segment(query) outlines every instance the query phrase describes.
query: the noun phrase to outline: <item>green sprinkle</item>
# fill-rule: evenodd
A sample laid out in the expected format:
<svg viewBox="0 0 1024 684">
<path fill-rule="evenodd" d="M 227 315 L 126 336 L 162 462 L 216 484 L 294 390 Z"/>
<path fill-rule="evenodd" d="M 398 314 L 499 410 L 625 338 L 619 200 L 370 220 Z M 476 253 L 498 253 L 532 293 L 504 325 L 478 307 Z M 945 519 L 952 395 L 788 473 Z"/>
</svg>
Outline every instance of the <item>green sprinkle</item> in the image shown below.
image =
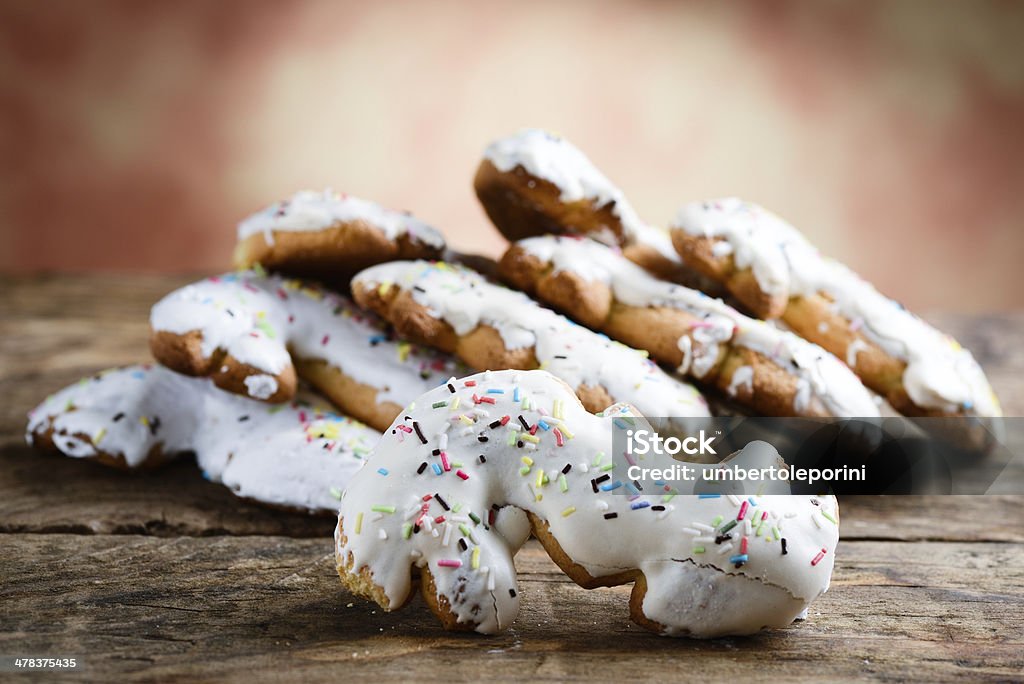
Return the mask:
<svg viewBox="0 0 1024 684">
<path fill-rule="evenodd" d="M 613 469 L 614 467 L 614 463 L 609 463 L 600 467 L 601 472 L 606 472 Z"/>
<path fill-rule="evenodd" d="M 568 486 L 567 479 L 563 473 L 559 478 L 559 483 L 560 490 L 563 494 L 568 491 Z"/>
<path fill-rule="evenodd" d="M 721 523 L 723 519 L 723 515 L 718 515 L 713 519 L 712 523 L 712 527 L 716 527 L 717 528 Z"/>
<path fill-rule="evenodd" d="M 705 547 L 701 546 L 695 546 L 697 547 L 693 547 L 692 552 L 696 554 L 706 553 L 705 552 Z"/>
<path fill-rule="evenodd" d="M 471 531 L 469 527 L 463 523 L 458 526 L 463 536 L 467 537 L 471 537 Z"/>
<path fill-rule="evenodd" d="M 404 539 L 409 539 L 412 534 L 412 529 L 413 527 L 411 523 L 407 522 L 403 524 L 402 531 L 402 535 Z"/>
<path fill-rule="evenodd" d="M 738 524 L 738 520 L 732 519 L 718 530 L 719 534 L 724 534 L 732 529 Z"/>
<path fill-rule="evenodd" d="M 432 409 L 436 409 L 448 406 L 446 401 L 441 401 L 439 402 L 434 402 L 432 405 Z"/>
<path fill-rule="evenodd" d="M 523 466 L 519 471 L 521 476 L 525 476 L 529 474 L 531 470 L 532 469 L 528 466 Z"/>
<path fill-rule="evenodd" d="M 838 524 L 835 518 L 830 514 L 823 509 L 819 509 L 821 510 L 821 514 L 828 520 L 834 524 Z"/>
<path fill-rule="evenodd" d="M 467 514 L 473 522 L 478 525 L 481 523 L 481 519 L 475 514 L 471 512 Z"/>
<path fill-rule="evenodd" d="M 396 511 L 396 506 L 374 505 L 371 508 L 372 511 L 376 512 L 392 514 Z"/>
<path fill-rule="evenodd" d="M 329 492 L 331 496 L 340 501 L 342 497 L 342 491 L 338 488 L 333 486 L 329 488 Z"/>
</svg>

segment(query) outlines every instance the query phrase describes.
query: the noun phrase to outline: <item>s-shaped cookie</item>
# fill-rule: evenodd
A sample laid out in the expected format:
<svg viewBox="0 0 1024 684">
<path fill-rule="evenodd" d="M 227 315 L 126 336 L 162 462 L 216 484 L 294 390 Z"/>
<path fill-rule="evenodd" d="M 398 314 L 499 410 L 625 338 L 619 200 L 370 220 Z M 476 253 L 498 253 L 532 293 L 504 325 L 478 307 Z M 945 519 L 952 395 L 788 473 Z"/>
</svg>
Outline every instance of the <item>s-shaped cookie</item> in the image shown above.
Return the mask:
<svg viewBox="0 0 1024 684">
<path fill-rule="evenodd" d="M 416 578 L 428 605 L 447 627 L 493 633 L 508 627 L 518 614 L 519 595 L 511 549 L 491 525 L 494 508 L 511 506 L 527 511 L 535 534 L 556 564 L 581 586 L 588 588 L 633 583 L 630 613 L 636 623 L 662 634 L 708 637 L 751 633 L 792 623 L 829 585 L 838 534 L 838 510 L 834 497 L 704 495 L 637 492 L 611 474 L 612 421 L 635 416 L 627 406 L 610 407 L 603 418 L 587 413 L 569 386 L 545 371 L 496 371 L 456 380 L 423 396 L 393 424 L 402 434 L 387 432 L 374 449 L 370 467 L 357 473 L 343 498 L 336 533 L 336 563 L 344 585 L 388 610 L 397 610 L 413 597 Z M 768 444 L 755 442 L 745 447 L 770 458 L 777 455 Z"/>
<path fill-rule="evenodd" d="M 53 394 L 30 413 L 26 436 L 29 444 L 58 451 L 70 457 L 88 459 L 125 469 L 150 468 L 185 452 L 193 453 L 207 478 L 230 488 L 235 495 L 273 506 L 319 513 L 336 513 L 340 495 L 381 434 L 356 421 L 331 412 L 322 400 L 276 405 L 251 400 L 219 390 L 207 379 L 186 377 L 155 365 L 112 369 L 84 379 Z"/>
<path fill-rule="evenodd" d="M 979 364 L 966 349 L 885 296 L 842 264 L 821 255 L 794 227 L 761 207 L 733 198 L 687 204 L 678 213 L 672 231 L 673 243 L 686 261 L 726 286 L 739 301 L 761 318 L 781 317 L 790 328 L 845 360 L 869 387 L 886 398 L 899 411 L 909 416 L 952 417 L 1001 417 L 1000 406 Z"/>
<path fill-rule="evenodd" d="M 234 258 L 236 268 L 244 269 L 259 264 L 270 270 L 298 277 L 315 279 L 345 287 L 353 274 L 368 266 L 396 259 L 439 258 L 446 245 L 440 232 L 407 213 L 390 210 L 370 201 L 326 190 L 322 192 L 301 191 L 287 199 L 269 206 L 239 223 Z"/>
<path fill-rule="evenodd" d="M 407 402 L 460 370 L 451 357 L 390 338 L 386 325 L 374 315 L 359 310 L 341 295 L 294 280 L 244 271 L 209 278 L 171 293 L 154 306 L 151 313 L 151 348 L 155 358 L 170 369 L 189 375 L 210 377 L 222 389 L 270 402 L 288 401 L 294 394 L 297 374 L 321 391 L 344 412 L 380 430 L 387 426 Z"/>
<path fill-rule="evenodd" d="M 702 396 L 690 385 L 668 375 L 642 353 L 575 324 L 523 294 L 491 283 L 472 271 L 453 265 L 420 261 L 384 263 L 359 273 L 352 281 L 353 296 L 360 306 L 375 311 L 392 323 L 401 335 L 455 354 L 471 367 L 493 369 L 546 369 L 574 387 L 586 407 L 596 411 L 618 401 L 631 403 L 652 417 L 705 417 L 710 414 Z"/>
<path fill-rule="evenodd" d="M 634 347 L 648 350 L 656 360 L 677 367 L 680 372 L 715 386 L 759 414 L 786 416 L 878 417 L 879 410 L 859 379 L 829 352 L 789 332 L 748 317 L 698 291 L 659 280 L 608 247 L 591 240 L 548 236 L 523 240 L 511 246 L 500 262 L 500 273 L 512 285 L 573 317 L 577 321 Z"/>
</svg>

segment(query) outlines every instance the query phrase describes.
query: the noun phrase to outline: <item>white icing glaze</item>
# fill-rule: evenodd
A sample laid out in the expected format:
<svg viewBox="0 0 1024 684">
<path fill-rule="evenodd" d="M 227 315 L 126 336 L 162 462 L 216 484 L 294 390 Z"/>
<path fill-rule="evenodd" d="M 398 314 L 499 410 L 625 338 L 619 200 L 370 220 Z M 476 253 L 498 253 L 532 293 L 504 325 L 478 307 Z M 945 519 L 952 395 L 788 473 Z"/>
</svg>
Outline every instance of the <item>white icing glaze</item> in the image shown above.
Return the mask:
<svg viewBox="0 0 1024 684">
<path fill-rule="evenodd" d="M 747 316 L 699 291 L 657 279 L 610 248 L 592 241 L 564 237 L 547 236 L 519 241 L 517 245 L 530 254 L 552 265 L 556 271 L 569 271 L 586 280 L 603 283 L 611 289 L 616 300 L 633 307 L 671 307 L 687 312 L 701 321 L 693 333 L 693 341 L 684 336 L 679 343 L 685 357 L 680 371 L 701 379 L 713 368 L 719 354 L 719 344 L 729 344 L 748 348 L 764 355 L 798 378 L 801 390 L 793 407 L 797 413 L 806 412 L 812 397 L 817 398 L 834 415 L 842 417 L 874 417 L 879 415 L 877 407 L 858 378 L 828 351 L 789 332 Z M 740 383 L 733 377 L 735 387 Z"/>
<path fill-rule="evenodd" d="M 448 355 L 389 338 L 386 325 L 375 316 L 356 308 L 347 298 L 332 292 L 278 276 L 261 275 L 253 271 L 242 271 L 206 279 L 169 294 L 154 306 L 151 313 L 151 325 L 154 330 L 182 334 L 198 330 L 202 335 L 202 353 L 208 358 L 217 349 L 223 349 L 239 361 L 271 375 L 278 375 L 291 364 L 290 352 L 303 360 L 322 359 L 356 381 L 378 389 L 377 402 L 391 401 L 401 405 L 460 370 Z M 273 394 L 266 380 L 245 381 L 251 397 L 264 398 Z"/>
<path fill-rule="evenodd" d="M 167 457 L 192 451 L 208 479 L 228 486 L 236 495 L 273 505 L 304 509 L 314 512 L 334 512 L 341 494 L 380 434 L 358 422 L 331 412 L 321 400 L 301 401 L 287 405 L 267 405 L 219 390 L 207 379 L 186 377 L 157 366 L 133 366 L 110 370 L 85 379 L 50 396 L 29 414 L 27 442 L 53 428 L 56 447 L 70 457 L 89 458 L 102 453 L 121 458 L 132 469 L 145 463 L 155 446 Z"/>
<path fill-rule="evenodd" d="M 395 286 L 409 292 L 417 303 L 427 308 L 431 315 L 446 321 L 459 336 L 467 334 L 483 323 L 499 331 L 507 350 L 533 347 L 540 366 L 574 386 L 602 386 L 615 401 L 629 402 L 650 416 L 706 417 L 710 415 L 704 398 L 690 385 L 669 376 L 643 354 L 578 325 L 542 306 L 522 293 L 493 284 L 470 270 L 446 264 L 417 261 L 388 263 L 368 268 L 354 277 L 353 286 L 389 288 Z"/>
<path fill-rule="evenodd" d="M 517 584 L 509 544 L 486 524 L 493 505 L 519 507 L 548 522 L 549 530 L 566 554 L 596 579 L 640 568 L 648 579 L 643 613 L 664 626 L 666 633 L 708 637 L 755 632 L 767 626 L 787 625 L 828 587 L 838 536 L 837 508 L 833 497 L 782 496 L 744 497 L 733 495 L 705 497 L 671 492 L 633 493 L 617 478 L 606 453 L 612 445 L 612 420 L 634 420 L 628 406 L 612 406 L 601 419 L 586 412 L 568 386 L 544 371 L 500 371 L 477 374 L 429 392 L 395 422 L 398 432 L 388 431 L 373 451 L 371 466 L 357 473 L 342 501 L 340 515 L 344 536 L 336 534 L 336 550 L 341 573 L 351 555 L 353 570 L 367 569 L 386 595 L 389 609 L 403 604 L 411 589 L 410 565 L 428 569 L 459 620 L 486 634 L 508 627 L 518 612 Z M 765 443 L 751 443 L 753 462 L 777 462 L 778 454 Z M 673 463 L 648 457 L 651 468 Z M 525 431 L 519 416 L 534 430 Z M 482 396 L 495 401 L 478 403 Z"/>
<path fill-rule="evenodd" d="M 439 231 L 409 214 L 387 209 L 373 202 L 327 190 L 317 192 L 305 190 L 298 192 L 288 199 L 271 205 L 240 222 L 238 226 L 238 240 L 243 240 L 255 234 L 262 233 L 267 244 L 274 245 L 273 233 L 278 231 L 297 232 L 315 232 L 356 221 L 361 221 L 378 229 L 391 241 L 407 234 L 411 239 L 441 250 L 446 244 Z"/>
<path fill-rule="evenodd" d="M 980 366 L 967 350 L 884 295 L 839 262 L 824 257 L 791 225 L 767 210 L 736 198 L 727 198 L 711 201 L 686 204 L 679 211 L 672 227 L 691 235 L 719 238 L 731 245 L 736 267 L 751 268 L 761 290 L 769 294 L 789 297 L 824 293 L 834 301 L 835 311 L 849 321 L 852 328 L 858 330 L 893 357 L 906 362 L 903 384 L 912 401 L 919 406 L 953 412 L 961 410 L 983 417 L 1002 416 L 998 402 Z"/>
</svg>

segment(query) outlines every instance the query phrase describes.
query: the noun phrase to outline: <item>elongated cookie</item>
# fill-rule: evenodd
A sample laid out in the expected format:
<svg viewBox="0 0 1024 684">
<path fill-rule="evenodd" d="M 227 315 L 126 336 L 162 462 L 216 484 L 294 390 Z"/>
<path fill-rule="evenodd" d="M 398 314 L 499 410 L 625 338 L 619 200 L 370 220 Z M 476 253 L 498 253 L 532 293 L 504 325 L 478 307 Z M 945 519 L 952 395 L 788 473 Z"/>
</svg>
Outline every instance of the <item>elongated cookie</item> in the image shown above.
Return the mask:
<svg viewBox="0 0 1024 684">
<path fill-rule="evenodd" d="M 739 301 L 761 318 L 781 317 L 790 328 L 845 360 L 866 385 L 886 398 L 897 410 L 909 416 L 965 417 L 1000 417 L 1001 408 L 980 366 L 967 350 L 890 299 L 840 263 L 823 257 L 794 227 L 759 206 L 733 198 L 687 204 L 679 212 L 671 232 L 674 243 L 685 260 L 728 287 Z"/>
<path fill-rule="evenodd" d="M 448 264 L 418 261 L 381 264 L 357 274 L 352 283 L 353 296 L 361 306 L 376 311 L 406 337 L 457 355 L 471 367 L 497 369 L 546 369 L 574 387 L 585 406 L 596 411 L 618 401 L 629 402 L 653 417 L 700 417 L 709 415 L 705 399 L 690 385 L 671 377 L 639 352 L 575 324 L 519 292 L 490 283 L 472 271 Z"/>
<path fill-rule="evenodd" d="M 302 401 L 276 407 L 219 390 L 207 379 L 186 377 L 158 366 L 133 366 L 101 372 L 53 394 L 29 414 L 26 441 L 41 448 L 54 449 L 70 457 L 88 459 L 126 469 L 149 468 L 184 453 L 193 453 L 207 478 L 230 488 L 235 495 L 276 507 L 334 514 L 342 492 L 381 434 L 360 423 L 332 412 L 323 400 Z"/>
<path fill-rule="evenodd" d="M 439 258 L 445 246 L 444 238 L 437 230 L 408 214 L 387 209 L 373 202 L 326 190 L 322 192 L 301 191 L 286 200 L 273 204 L 242 221 L 238 226 L 238 242 L 234 254 L 235 267 L 243 269 L 259 264 L 266 269 L 297 277 L 318 279 L 335 285 L 346 286 L 352 275 L 367 266 L 396 259 Z"/>
<path fill-rule="evenodd" d="M 876 404 L 859 379 L 829 352 L 793 334 L 748 317 L 698 291 L 659 280 L 608 247 L 591 240 L 567 237 L 548 236 L 526 239 L 512 245 L 500 262 L 500 272 L 507 282 L 590 327 L 634 347 L 647 350 L 655 358 L 700 381 L 714 385 L 754 411 L 769 415 L 872 417 L 880 415 Z"/>
<path fill-rule="evenodd" d="M 336 558 L 340 578 L 348 588 L 391 611 L 411 600 L 417 582 L 428 605 L 447 628 L 493 633 L 507 628 L 518 615 L 519 593 L 510 547 L 491 525 L 493 509 L 509 504 L 528 513 L 535 534 L 557 566 L 584 588 L 634 583 L 629 610 L 635 622 L 658 633 L 704 637 L 751 633 L 792 623 L 829 585 L 838 535 L 838 510 L 834 497 L 704 495 L 637 492 L 618 478 L 606 450 L 612 442 L 612 420 L 631 420 L 636 415 L 626 406 L 610 407 L 603 418 L 588 414 L 569 386 L 545 371 L 496 371 L 469 376 L 427 393 L 395 422 L 406 438 L 387 432 L 372 452 L 371 467 L 357 473 L 343 498 L 336 533 Z M 778 455 L 770 445 L 756 441 L 743 449 L 770 462 Z M 662 468 L 675 462 L 666 456 L 649 463 Z"/>
<path fill-rule="evenodd" d="M 610 181 L 582 152 L 566 139 L 543 130 L 525 129 L 517 133 L 495 141 L 487 147 L 474 181 L 475 191 L 489 218 L 504 236 L 512 241 L 545 234 L 584 234 L 610 245 L 619 245 L 629 259 L 663 278 L 717 292 L 718 285 L 684 265 L 676 253 L 667 232 L 643 222 L 621 190 Z"/>
<path fill-rule="evenodd" d="M 297 373 L 333 401 L 344 413 L 383 430 L 410 399 L 437 385 L 459 369 L 449 356 L 392 339 L 384 323 L 373 315 L 359 310 L 341 295 L 296 281 L 244 271 L 209 278 L 171 293 L 154 306 L 151 313 L 151 348 L 155 358 L 167 367 L 187 375 L 208 376 L 222 389 L 269 402 L 287 401 L 294 396 Z"/>
</svg>

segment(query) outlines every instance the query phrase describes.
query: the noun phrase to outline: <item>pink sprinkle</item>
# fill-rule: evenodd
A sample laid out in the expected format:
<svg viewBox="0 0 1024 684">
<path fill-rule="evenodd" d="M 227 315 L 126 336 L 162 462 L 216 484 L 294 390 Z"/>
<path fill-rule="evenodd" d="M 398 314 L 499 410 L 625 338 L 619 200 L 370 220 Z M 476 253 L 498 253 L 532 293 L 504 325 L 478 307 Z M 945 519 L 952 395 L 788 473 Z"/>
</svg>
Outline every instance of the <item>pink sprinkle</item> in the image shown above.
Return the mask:
<svg viewBox="0 0 1024 684">
<path fill-rule="evenodd" d="M 321 340 L 321 344 L 322 346 L 326 346 L 329 340 L 329 335 L 325 334 Z"/>
<path fill-rule="evenodd" d="M 510 416 L 506 415 L 500 419 L 500 423 L 502 426 L 507 425 L 510 420 Z"/>
<path fill-rule="evenodd" d="M 426 494 L 422 497 L 422 501 L 426 502 L 427 501 L 431 500 L 433 498 L 431 494 Z"/>
<path fill-rule="evenodd" d="M 398 429 L 406 433 L 412 433 L 413 429 L 406 425 L 397 425 Z"/>
<path fill-rule="evenodd" d="M 862 318 L 858 317 L 852 321 L 849 326 L 849 330 L 855 332 L 862 327 L 864 322 Z"/>
<path fill-rule="evenodd" d="M 761 520 L 766 520 L 768 516 L 767 510 L 762 513 Z"/>
<path fill-rule="evenodd" d="M 438 515 L 434 520 L 435 524 L 440 524 L 444 522 L 445 522 L 445 516 L 443 515 Z"/>
<path fill-rule="evenodd" d="M 294 315 L 289 315 L 288 319 L 289 323 L 294 323 L 295 318 Z"/>
<path fill-rule="evenodd" d="M 745 516 L 749 506 L 748 501 L 744 500 L 741 505 L 737 518 L 738 522 L 743 520 Z"/>
<path fill-rule="evenodd" d="M 458 568 L 462 566 L 462 561 L 458 559 L 442 559 L 437 562 L 439 567 L 443 567 Z"/>
<path fill-rule="evenodd" d="M 818 554 L 811 560 L 811 566 L 816 566 L 822 559 L 827 552 L 825 548 L 822 548 Z"/>
<path fill-rule="evenodd" d="M 276 292 L 280 299 L 284 300 L 288 299 L 287 295 L 283 289 L 278 287 Z"/>
<path fill-rule="evenodd" d="M 464 384 L 465 387 L 475 387 L 477 383 L 475 382 L 477 381 L 467 380 Z"/>
<path fill-rule="evenodd" d="M 304 423 L 307 422 L 307 417 L 305 411 L 300 411 L 299 414 L 299 418 L 300 422 Z"/>
<path fill-rule="evenodd" d="M 748 537 L 744 536 L 741 541 L 740 550 L 740 554 L 743 555 L 747 554 L 748 546 Z"/>
<path fill-rule="evenodd" d="M 249 291 L 258 293 L 260 291 L 256 287 L 249 283 L 245 283 L 244 282 L 243 287 Z"/>
<path fill-rule="evenodd" d="M 564 438 L 562 434 L 558 428 L 555 428 L 553 431 L 555 438 L 557 446 L 560 447 L 564 446 Z"/>
<path fill-rule="evenodd" d="M 456 471 L 457 476 L 464 480 L 468 480 L 470 476 L 461 470 L 461 469 Z"/>
<path fill-rule="evenodd" d="M 450 463 L 449 463 L 446 452 L 442 451 L 440 454 L 440 458 L 442 463 L 443 470 L 448 473 L 451 469 Z"/>
</svg>

